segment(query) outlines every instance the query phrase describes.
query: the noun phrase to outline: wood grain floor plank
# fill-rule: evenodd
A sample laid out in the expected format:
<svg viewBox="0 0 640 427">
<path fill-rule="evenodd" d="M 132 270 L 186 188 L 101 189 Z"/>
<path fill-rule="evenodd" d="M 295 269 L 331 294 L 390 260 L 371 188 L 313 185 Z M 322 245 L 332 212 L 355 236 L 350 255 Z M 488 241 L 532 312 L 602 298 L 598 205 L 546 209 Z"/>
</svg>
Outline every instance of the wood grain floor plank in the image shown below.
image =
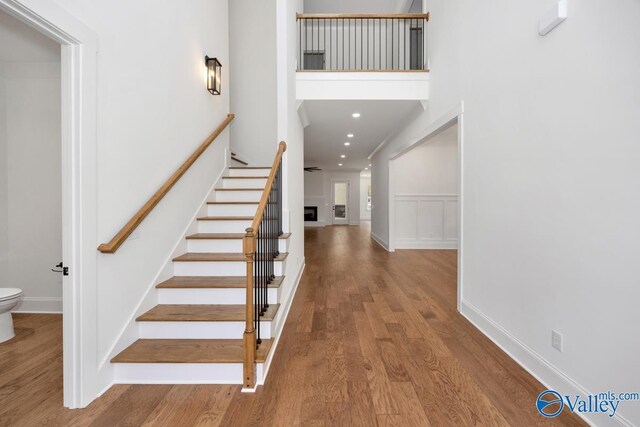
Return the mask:
<svg viewBox="0 0 640 427">
<path fill-rule="evenodd" d="M 545 388 L 483 335 L 456 311 L 457 252 L 406 250 L 389 253 L 370 240 L 368 227 L 329 227 L 305 230 L 306 267 L 274 355 L 266 383 L 253 394 L 244 394 L 236 385 L 116 385 L 85 409 L 69 410 L 62 408 L 61 317 L 48 315 L 15 315 L 17 338 L 0 345 L 0 426 L 187 426 L 261 427 L 276 426 L 451 426 L 455 425 L 502 426 L 551 425 L 536 413 L 534 404 L 537 394 Z M 553 421 L 553 426 L 585 426 L 579 418 L 566 411 Z"/>
</svg>

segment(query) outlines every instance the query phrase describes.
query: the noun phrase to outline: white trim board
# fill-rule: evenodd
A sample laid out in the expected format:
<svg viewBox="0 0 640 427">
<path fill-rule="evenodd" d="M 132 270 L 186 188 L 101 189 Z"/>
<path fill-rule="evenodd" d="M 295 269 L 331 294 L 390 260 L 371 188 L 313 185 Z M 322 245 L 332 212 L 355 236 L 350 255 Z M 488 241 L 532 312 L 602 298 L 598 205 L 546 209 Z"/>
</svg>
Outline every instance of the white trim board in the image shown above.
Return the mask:
<svg viewBox="0 0 640 427">
<path fill-rule="evenodd" d="M 511 358 L 546 387 L 567 394 L 579 394 L 583 396 L 592 394 L 537 353 L 467 301 L 462 300 L 460 313 Z M 584 414 L 575 412 L 591 425 L 617 427 L 621 426 L 633 427 L 633 424 L 618 412 L 613 418 L 600 414 Z M 532 401 L 532 406 L 536 403 Z"/>
<path fill-rule="evenodd" d="M 396 242 L 396 250 L 410 249 L 429 250 L 455 250 L 458 246 L 457 241 L 430 241 L 418 240 L 414 241 L 406 240 L 400 240 Z"/>
<path fill-rule="evenodd" d="M 375 234 L 376 233 L 371 232 L 370 235 L 373 240 L 384 249 L 389 252 L 393 252 L 394 251 L 390 250 L 388 245 L 385 241 Z"/>
<path fill-rule="evenodd" d="M 61 297 L 23 297 L 21 301 L 18 305 L 12 312 L 15 313 L 28 313 L 51 314 L 62 314 L 63 310 L 63 301 Z"/>
<path fill-rule="evenodd" d="M 29 0 L 0 0 L 0 9 L 20 20 L 61 45 L 62 163 L 62 199 L 63 261 L 70 269 L 70 275 L 63 278 L 63 354 L 63 370 L 64 406 L 71 408 L 84 407 L 90 403 L 104 386 L 105 378 L 101 378 L 97 370 L 97 347 L 94 340 L 97 335 L 97 259 L 96 255 L 97 239 L 96 160 L 97 138 L 96 134 L 97 102 L 97 65 L 98 39 L 96 33 L 53 1 Z"/>
<path fill-rule="evenodd" d="M 314 228 L 318 228 L 325 227 L 327 224 L 323 221 L 305 221 L 304 223 L 304 227 Z"/>
</svg>

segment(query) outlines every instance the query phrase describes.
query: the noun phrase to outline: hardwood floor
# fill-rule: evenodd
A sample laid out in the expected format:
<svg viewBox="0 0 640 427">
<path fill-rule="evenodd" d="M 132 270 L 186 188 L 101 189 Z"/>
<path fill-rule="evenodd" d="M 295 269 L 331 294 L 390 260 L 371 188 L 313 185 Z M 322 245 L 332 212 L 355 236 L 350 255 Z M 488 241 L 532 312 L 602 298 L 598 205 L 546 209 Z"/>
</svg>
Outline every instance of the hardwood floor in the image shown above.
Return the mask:
<svg viewBox="0 0 640 427">
<path fill-rule="evenodd" d="M 503 425 L 522 426 L 545 425 L 585 425 L 579 418 L 566 412 L 551 421 L 542 418 L 535 409 L 535 399 L 544 388 L 456 312 L 456 255 L 454 251 L 402 251 L 387 253 L 368 237 L 368 227 L 343 227 L 305 230 L 307 266 L 282 335 L 266 384 L 254 394 L 240 394 L 240 386 L 186 385 L 116 385 L 84 410 L 62 409 L 61 317 L 48 315 L 15 315 L 17 338 L 0 345 L 0 426 L 136 426 L 145 425 L 178 426 L 321 426 L 400 426 Z"/>
</svg>

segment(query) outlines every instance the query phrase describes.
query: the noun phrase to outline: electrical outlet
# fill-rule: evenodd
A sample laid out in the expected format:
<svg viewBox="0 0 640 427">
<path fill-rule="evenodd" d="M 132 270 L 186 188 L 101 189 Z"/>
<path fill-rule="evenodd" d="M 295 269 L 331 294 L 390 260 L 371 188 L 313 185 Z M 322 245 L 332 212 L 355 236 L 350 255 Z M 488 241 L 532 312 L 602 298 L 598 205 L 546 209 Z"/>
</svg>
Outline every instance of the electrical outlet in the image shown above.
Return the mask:
<svg viewBox="0 0 640 427">
<path fill-rule="evenodd" d="M 558 332 L 554 330 L 552 330 L 552 341 L 551 343 L 554 348 L 561 352 L 563 351 L 563 335 Z"/>
</svg>

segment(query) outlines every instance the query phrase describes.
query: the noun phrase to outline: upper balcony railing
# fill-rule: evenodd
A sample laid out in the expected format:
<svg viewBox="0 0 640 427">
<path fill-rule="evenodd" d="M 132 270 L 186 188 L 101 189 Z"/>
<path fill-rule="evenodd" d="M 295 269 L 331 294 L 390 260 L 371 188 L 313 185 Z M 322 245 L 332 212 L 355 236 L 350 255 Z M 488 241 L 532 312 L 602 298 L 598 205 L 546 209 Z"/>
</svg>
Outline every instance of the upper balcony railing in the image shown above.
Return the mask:
<svg viewBox="0 0 640 427">
<path fill-rule="evenodd" d="M 298 71 L 427 71 L 426 57 L 425 28 L 430 14 L 298 14 Z"/>
</svg>

